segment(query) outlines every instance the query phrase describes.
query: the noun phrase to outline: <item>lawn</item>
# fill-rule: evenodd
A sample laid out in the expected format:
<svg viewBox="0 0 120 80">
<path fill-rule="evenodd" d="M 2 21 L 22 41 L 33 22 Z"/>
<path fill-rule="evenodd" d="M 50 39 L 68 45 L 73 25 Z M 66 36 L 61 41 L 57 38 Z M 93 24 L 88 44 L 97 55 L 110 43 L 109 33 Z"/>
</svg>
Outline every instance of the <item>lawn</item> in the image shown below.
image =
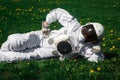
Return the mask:
<svg viewBox="0 0 120 80">
<path fill-rule="evenodd" d="M 119 33 L 120 27 L 120 0 L 0 0 L 0 47 L 5 40 L 6 40 L 8 35 L 15 33 L 24 33 L 41 29 L 41 22 L 44 21 L 47 14 L 52 9 L 60 7 L 66 10 L 75 17 L 77 18 L 81 25 L 83 25 L 88 22 L 99 22 L 104 25 L 105 29 L 105 31 L 102 45 L 101 45 L 106 57 L 104 61 L 98 63 L 90 62 L 82 58 L 81 57 L 76 59 L 70 60 L 60 61 L 57 59 L 47 59 L 39 60 L 23 61 L 19 61 L 16 63 L 11 63 L 1 62 L 0 65 L 0 80 L 120 80 L 120 31 Z M 50 29 L 58 29 L 62 26 L 57 22 L 50 24 Z"/>
</svg>

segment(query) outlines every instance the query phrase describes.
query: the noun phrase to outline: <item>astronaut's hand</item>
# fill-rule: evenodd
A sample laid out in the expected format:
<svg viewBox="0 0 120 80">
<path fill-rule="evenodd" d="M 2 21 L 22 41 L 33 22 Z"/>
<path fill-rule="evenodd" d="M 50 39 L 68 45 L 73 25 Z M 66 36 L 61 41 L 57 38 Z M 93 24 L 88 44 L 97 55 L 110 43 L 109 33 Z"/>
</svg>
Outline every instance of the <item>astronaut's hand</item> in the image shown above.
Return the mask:
<svg viewBox="0 0 120 80">
<path fill-rule="evenodd" d="M 42 32 L 44 37 L 48 37 L 50 35 L 50 31 L 49 24 L 45 21 L 46 22 L 42 22 Z"/>
<path fill-rule="evenodd" d="M 93 46 L 93 47 L 92 51 L 96 53 L 99 53 L 101 50 L 101 48 L 98 44 L 97 46 Z"/>
</svg>

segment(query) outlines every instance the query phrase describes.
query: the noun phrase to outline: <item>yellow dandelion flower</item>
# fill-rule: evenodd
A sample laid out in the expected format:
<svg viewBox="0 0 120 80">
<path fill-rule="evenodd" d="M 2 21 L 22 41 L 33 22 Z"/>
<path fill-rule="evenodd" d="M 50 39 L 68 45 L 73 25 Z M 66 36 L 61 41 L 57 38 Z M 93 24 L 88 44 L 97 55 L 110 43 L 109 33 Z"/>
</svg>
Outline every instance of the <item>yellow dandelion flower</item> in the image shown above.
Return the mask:
<svg viewBox="0 0 120 80">
<path fill-rule="evenodd" d="M 16 11 L 21 11 L 21 8 L 16 8 Z"/>
<path fill-rule="evenodd" d="M 116 38 L 119 40 L 120 40 L 120 38 Z"/>
<path fill-rule="evenodd" d="M 29 65 L 31 63 L 28 62 L 27 64 Z"/>
<path fill-rule="evenodd" d="M 112 48 L 108 49 L 111 51 L 114 49 Z"/>
<path fill-rule="evenodd" d="M 34 18 L 31 18 L 31 20 L 34 20 Z"/>
<path fill-rule="evenodd" d="M 103 40 L 105 40 L 104 36 L 102 39 Z"/>
<path fill-rule="evenodd" d="M 47 9 L 43 9 L 43 12 L 47 11 L 45 10 Z"/>
<path fill-rule="evenodd" d="M 97 70 L 100 71 L 101 69 L 102 68 L 98 67 Z"/>
<path fill-rule="evenodd" d="M 111 33 L 110 35 L 112 36 L 114 34 Z"/>
<path fill-rule="evenodd" d="M 27 10 L 31 12 L 32 10 L 32 8 L 30 8 Z"/>
<path fill-rule="evenodd" d="M 115 30 L 110 30 L 110 32 L 113 32 Z"/>
<path fill-rule="evenodd" d="M 78 59 L 74 59 L 75 63 L 77 60 Z"/>
<path fill-rule="evenodd" d="M 35 7 L 32 6 L 28 8 L 28 12 L 29 10 L 30 12 L 34 10 L 32 9 Z"/>
<path fill-rule="evenodd" d="M 7 8 L 3 6 L 0 6 L 0 10 L 3 10 Z"/>
<path fill-rule="evenodd" d="M 82 20 L 81 22 L 80 20 L 80 24 L 83 24 Z"/>
<path fill-rule="evenodd" d="M 115 47 L 116 46 L 112 46 L 113 50 Z"/>
<path fill-rule="evenodd" d="M 102 46 L 106 46 L 106 44 L 102 44 Z"/>
<path fill-rule="evenodd" d="M 90 70 L 90 73 L 94 73 L 95 71 L 94 70 Z"/>
</svg>

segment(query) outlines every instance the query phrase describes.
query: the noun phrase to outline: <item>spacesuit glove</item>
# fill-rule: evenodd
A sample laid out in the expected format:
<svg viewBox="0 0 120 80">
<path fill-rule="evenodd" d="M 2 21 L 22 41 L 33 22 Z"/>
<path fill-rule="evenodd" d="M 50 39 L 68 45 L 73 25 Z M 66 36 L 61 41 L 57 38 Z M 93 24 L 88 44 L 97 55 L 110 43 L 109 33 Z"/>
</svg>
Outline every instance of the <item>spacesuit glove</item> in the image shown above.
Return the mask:
<svg viewBox="0 0 120 80">
<path fill-rule="evenodd" d="M 50 35 L 50 31 L 49 24 L 47 22 L 43 22 L 42 20 L 42 32 L 44 37 L 48 37 Z"/>
<path fill-rule="evenodd" d="M 94 46 L 93 45 L 92 52 L 99 53 L 101 51 L 101 47 L 98 45 Z"/>
</svg>

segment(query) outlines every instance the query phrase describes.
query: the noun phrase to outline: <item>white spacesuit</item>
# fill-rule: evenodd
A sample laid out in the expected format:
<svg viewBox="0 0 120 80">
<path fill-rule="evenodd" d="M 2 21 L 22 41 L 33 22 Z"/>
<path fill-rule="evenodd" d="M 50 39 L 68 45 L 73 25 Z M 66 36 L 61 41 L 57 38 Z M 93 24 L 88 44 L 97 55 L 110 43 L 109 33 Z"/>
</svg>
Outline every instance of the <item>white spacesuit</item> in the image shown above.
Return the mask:
<svg viewBox="0 0 120 80">
<path fill-rule="evenodd" d="M 87 59 L 89 61 L 93 62 L 97 62 L 104 59 L 104 56 L 100 47 L 100 43 L 101 44 L 99 40 L 102 38 L 103 32 L 104 31 L 103 26 L 99 23 L 89 23 L 83 26 L 81 26 L 77 20 L 65 10 L 60 8 L 58 8 L 51 11 L 47 14 L 46 19 L 47 24 L 44 24 L 43 22 L 43 26 L 42 30 L 29 32 L 30 33 L 19 34 L 21 33 L 9 35 L 7 41 L 2 44 L 0 52 L 0 62 L 3 61 L 14 61 L 21 60 L 36 59 L 40 59 L 52 57 L 60 56 L 60 60 L 64 59 L 65 56 L 66 58 L 68 54 L 77 54 L 81 55 Z M 57 21 L 57 19 L 62 26 L 63 26 L 62 28 L 58 30 L 54 30 L 50 31 L 48 27 L 52 22 Z M 46 34 L 48 35 L 45 35 Z"/>
</svg>

